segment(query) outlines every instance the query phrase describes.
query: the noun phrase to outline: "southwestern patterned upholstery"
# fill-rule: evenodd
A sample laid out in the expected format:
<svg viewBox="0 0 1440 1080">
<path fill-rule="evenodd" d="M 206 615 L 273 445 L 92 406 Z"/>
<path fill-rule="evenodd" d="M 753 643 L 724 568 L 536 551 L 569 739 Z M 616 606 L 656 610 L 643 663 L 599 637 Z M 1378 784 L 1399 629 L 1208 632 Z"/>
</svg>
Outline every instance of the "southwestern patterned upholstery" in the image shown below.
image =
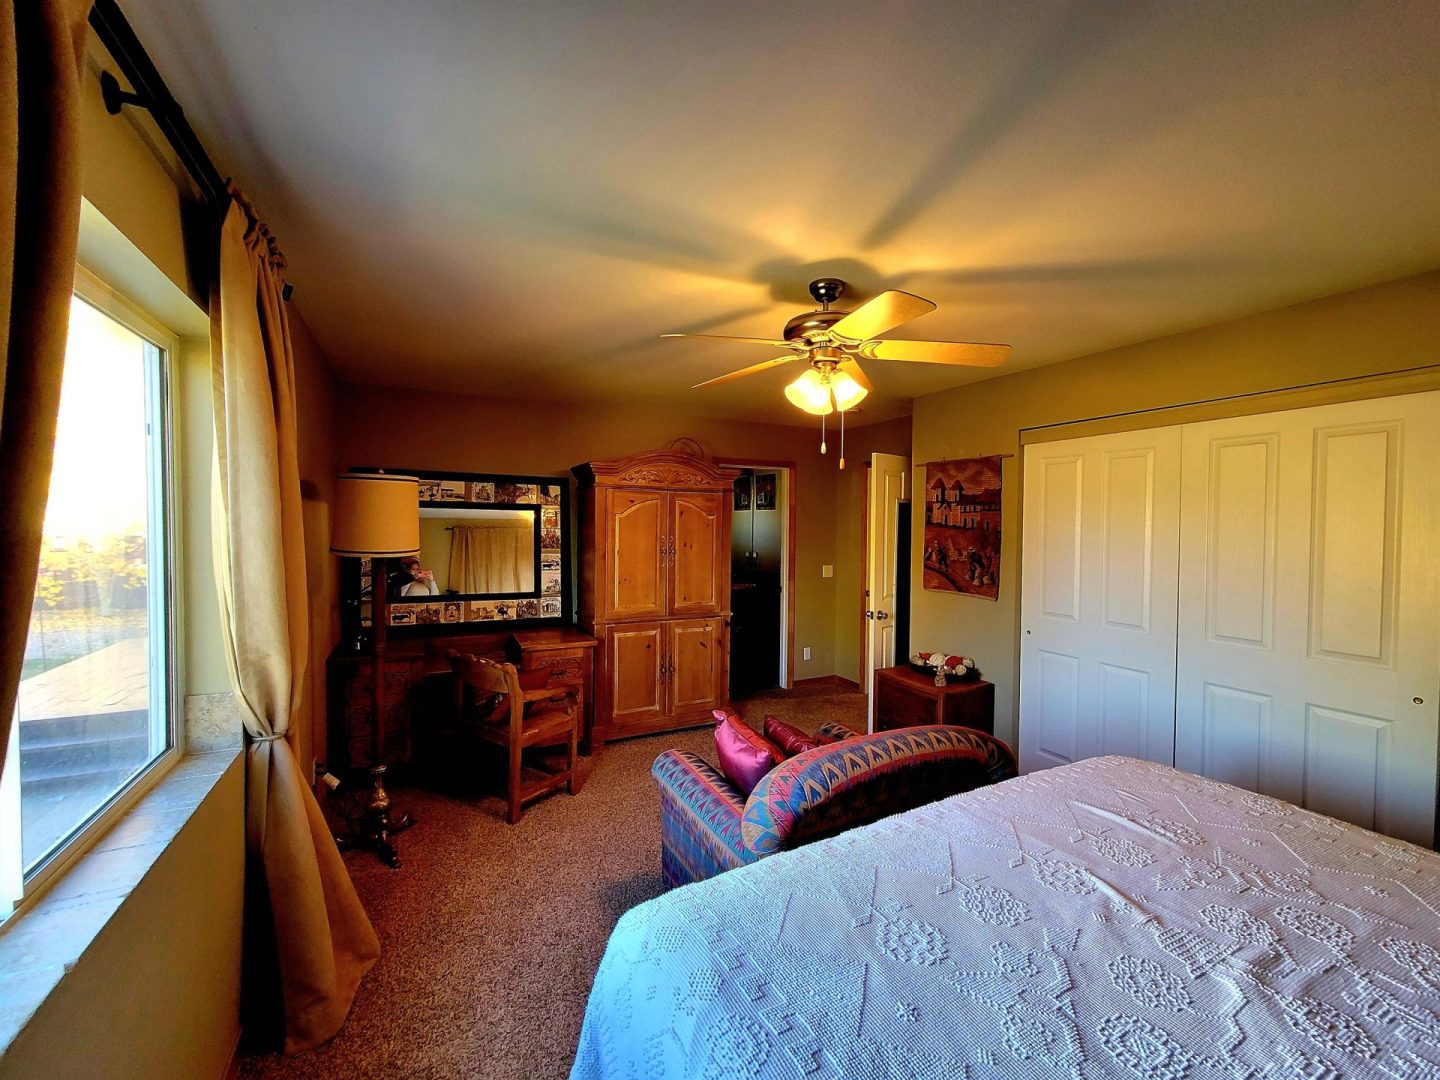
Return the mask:
<svg viewBox="0 0 1440 1080">
<path fill-rule="evenodd" d="M 668 887 L 701 880 L 769 855 L 1014 775 L 1015 759 L 1004 744 L 984 733 L 961 727 L 923 726 L 845 738 L 795 756 L 766 774 L 746 800 L 719 772 L 693 753 L 673 750 L 660 754 L 651 769 L 661 796 L 663 877 Z"/>
</svg>

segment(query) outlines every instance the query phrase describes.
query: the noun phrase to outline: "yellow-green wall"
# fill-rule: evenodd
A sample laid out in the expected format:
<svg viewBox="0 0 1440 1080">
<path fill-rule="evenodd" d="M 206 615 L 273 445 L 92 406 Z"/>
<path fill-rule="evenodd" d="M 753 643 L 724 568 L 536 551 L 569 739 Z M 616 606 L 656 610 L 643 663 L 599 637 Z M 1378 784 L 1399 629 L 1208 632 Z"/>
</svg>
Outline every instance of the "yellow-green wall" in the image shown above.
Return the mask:
<svg viewBox="0 0 1440 1080">
<path fill-rule="evenodd" d="M 231 1058 L 240 1032 L 238 1007 L 243 875 L 244 768 L 237 760 L 0 1059 L 0 1079 L 96 1076 L 219 1079 Z M 90 269 L 182 336 L 173 371 L 181 463 L 182 575 L 185 597 L 184 692 L 205 694 L 229 690 L 219 633 L 209 539 L 210 457 L 213 437 L 208 352 L 202 303 L 188 277 L 181 223 L 182 181 L 159 137 L 128 109 L 121 119 L 105 114 L 95 75 L 102 66 L 114 67 L 91 35 L 81 129 L 83 193 L 90 204 L 169 281 L 159 283 L 142 273 L 126 279 L 122 244 L 100 244 Z M 328 554 L 328 502 L 333 486 L 335 381 L 296 308 L 290 312 L 295 340 L 307 525 L 315 528 L 306 550 L 311 574 L 313 653 L 323 659 L 336 638 L 333 560 Z M 312 673 L 297 733 L 297 751 L 306 761 L 323 705 L 323 676 Z"/>
<path fill-rule="evenodd" d="M 1212 415 L 1314 403 L 1313 397 L 1290 389 L 1440 364 L 1440 272 L 1434 272 L 975 384 L 918 399 L 913 414 L 913 462 L 995 454 L 1019 454 L 1023 432 L 1029 429 L 1231 398 L 1209 408 Z M 980 669 L 996 686 L 996 729 L 1001 737 L 1014 740 L 1018 692 L 1019 555 L 1021 527 L 1020 458 L 1004 460 L 1002 569 L 999 601 L 922 590 L 920 570 L 924 504 L 914 503 L 912 639 L 975 657 Z M 1373 389 L 1343 382 L 1323 392 L 1329 398 L 1370 394 Z M 1163 413 L 1122 422 L 1137 428 L 1176 421 Z M 1274 394 L 1279 395 L 1246 401 L 1240 396 Z"/>
</svg>

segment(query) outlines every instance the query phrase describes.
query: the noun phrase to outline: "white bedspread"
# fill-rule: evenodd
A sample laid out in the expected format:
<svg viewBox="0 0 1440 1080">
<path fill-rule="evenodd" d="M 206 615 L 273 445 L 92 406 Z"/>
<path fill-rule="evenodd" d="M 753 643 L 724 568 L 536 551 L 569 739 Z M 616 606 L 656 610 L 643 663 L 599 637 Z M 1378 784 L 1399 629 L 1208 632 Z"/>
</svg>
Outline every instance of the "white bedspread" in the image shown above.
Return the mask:
<svg viewBox="0 0 1440 1080">
<path fill-rule="evenodd" d="M 946 800 L 671 892 L 625 914 L 613 934 L 593 985 L 572 1076 L 576 1080 L 700 1077 L 911 1078 L 1052 1077 L 1440 1078 L 1440 856 L 1267 798 L 1150 763 L 1110 756 L 1040 773 Z"/>
</svg>

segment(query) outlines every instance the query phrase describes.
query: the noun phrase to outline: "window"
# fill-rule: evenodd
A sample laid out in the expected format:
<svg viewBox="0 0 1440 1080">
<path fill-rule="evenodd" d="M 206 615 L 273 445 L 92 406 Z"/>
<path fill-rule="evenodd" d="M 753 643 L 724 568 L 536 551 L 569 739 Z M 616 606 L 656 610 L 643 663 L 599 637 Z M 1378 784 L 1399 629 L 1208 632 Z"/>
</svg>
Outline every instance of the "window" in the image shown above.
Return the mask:
<svg viewBox="0 0 1440 1080">
<path fill-rule="evenodd" d="M 69 847 L 109 821 L 108 812 L 159 762 L 174 753 L 168 510 L 168 420 L 165 349 L 117 302 L 105 303 L 102 288 L 72 298 L 57 434 L 36 589 L 9 753 L 0 785 L 0 862 L 0 882 L 13 902 L 63 861 Z"/>
</svg>

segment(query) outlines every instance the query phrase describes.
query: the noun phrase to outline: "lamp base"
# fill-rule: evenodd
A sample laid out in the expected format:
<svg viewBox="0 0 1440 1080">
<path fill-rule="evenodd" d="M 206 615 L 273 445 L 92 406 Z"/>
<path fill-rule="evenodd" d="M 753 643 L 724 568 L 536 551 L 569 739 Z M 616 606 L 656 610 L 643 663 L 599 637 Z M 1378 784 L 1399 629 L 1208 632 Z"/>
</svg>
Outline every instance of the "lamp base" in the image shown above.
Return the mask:
<svg viewBox="0 0 1440 1080">
<path fill-rule="evenodd" d="M 392 840 L 394 836 L 415 824 L 415 820 L 407 812 L 391 816 L 391 799 L 384 786 L 385 765 L 381 764 L 371 768 L 372 790 L 357 831 L 334 837 L 341 851 L 352 850 L 370 851 L 392 868 L 398 869 L 401 864 Z"/>
</svg>

